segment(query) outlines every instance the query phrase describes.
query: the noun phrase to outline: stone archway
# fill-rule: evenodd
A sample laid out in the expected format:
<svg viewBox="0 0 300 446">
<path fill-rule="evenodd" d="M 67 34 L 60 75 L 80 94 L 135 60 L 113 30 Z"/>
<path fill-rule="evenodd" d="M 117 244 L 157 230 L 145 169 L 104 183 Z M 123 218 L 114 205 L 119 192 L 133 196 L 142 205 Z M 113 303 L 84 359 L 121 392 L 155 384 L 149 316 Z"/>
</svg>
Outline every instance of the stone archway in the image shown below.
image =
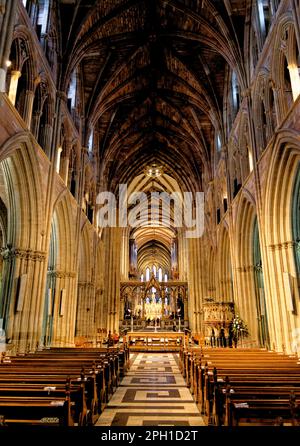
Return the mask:
<svg viewBox="0 0 300 446">
<path fill-rule="evenodd" d="M 44 297 L 42 289 L 46 264 L 46 252 L 44 244 L 45 224 L 42 210 L 44 202 L 44 196 L 41 184 L 40 171 L 36 153 L 27 135 L 21 134 L 8 140 L 1 148 L 2 157 L 0 161 L 3 184 L 2 193 L 6 202 L 7 220 L 6 245 L 2 247 L 3 267 L 4 273 L 1 294 L 1 313 L 0 317 L 3 321 L 3 326 L 6 331 L 6 337 L 13 351 L 23 352 L 27 349 L 33 350 L 39 345 L 42 332 L 42 320 L 41 315 L 44 303 Z"/>
</svg>

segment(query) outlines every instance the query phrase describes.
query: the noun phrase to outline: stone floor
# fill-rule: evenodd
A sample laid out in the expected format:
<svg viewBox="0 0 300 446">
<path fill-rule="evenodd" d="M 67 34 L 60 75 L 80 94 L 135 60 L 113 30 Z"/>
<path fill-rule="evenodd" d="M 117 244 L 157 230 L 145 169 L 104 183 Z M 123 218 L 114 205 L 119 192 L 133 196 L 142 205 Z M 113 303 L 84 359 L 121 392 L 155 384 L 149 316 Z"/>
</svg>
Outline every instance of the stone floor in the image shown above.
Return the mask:
<svg viewBox="0 0 300 446">
<path fill-rule="evenodd" d="M 166 353 L 139 353 L 131 355 L 131 365 L 130 370 L 111 399 L 107 407 L 101 415 L 97 423 L 98 426 L 196 426 L 203 426 L 204 422 L 180 372 L 178 365 L 178 354 Z"/>
</svg>

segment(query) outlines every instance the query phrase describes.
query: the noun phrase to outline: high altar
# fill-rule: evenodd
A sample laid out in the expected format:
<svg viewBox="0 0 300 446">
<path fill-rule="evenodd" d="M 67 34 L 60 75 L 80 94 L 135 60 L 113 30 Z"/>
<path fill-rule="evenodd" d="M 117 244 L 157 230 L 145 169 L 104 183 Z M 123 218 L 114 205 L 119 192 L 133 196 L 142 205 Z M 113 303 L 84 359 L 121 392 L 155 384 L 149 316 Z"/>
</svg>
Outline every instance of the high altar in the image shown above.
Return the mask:
<svg viewBox="0 0 300 446">
<path fill-rule="evenodd" d="M 136 329 L 143 329 L 150 326 L 158 326 L 164 329 L 172 329 L 176 326 L 184 327 L 188 328 L 188 306 L 187 283 L 178 281 L 158 282 L 153 275 L 148 282 L 140 282 L 136 281 L 124 282 L 121 285 L 120 328 L 129 328 L 133 326 Z"/>
</svg>

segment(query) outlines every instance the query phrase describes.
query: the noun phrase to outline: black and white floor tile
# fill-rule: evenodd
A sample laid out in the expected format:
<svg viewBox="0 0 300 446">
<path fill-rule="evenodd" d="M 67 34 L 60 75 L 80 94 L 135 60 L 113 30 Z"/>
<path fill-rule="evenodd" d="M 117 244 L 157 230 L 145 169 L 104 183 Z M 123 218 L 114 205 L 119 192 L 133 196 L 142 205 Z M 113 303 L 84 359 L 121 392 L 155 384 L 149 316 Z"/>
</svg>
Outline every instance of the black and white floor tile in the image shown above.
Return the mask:
<svg viewBox="0 0 300 446">
<path fill-rule="evenodd" d="M 142 353 L 131 355 L 131 365 L 130 370 L 111 399 L 107 407 L 101 415 L 97 423 L 98 426 L 196 426 L 203 426 L 204 422 L 178 367 L 178 355 L 170 353 Z"/>
</svg>

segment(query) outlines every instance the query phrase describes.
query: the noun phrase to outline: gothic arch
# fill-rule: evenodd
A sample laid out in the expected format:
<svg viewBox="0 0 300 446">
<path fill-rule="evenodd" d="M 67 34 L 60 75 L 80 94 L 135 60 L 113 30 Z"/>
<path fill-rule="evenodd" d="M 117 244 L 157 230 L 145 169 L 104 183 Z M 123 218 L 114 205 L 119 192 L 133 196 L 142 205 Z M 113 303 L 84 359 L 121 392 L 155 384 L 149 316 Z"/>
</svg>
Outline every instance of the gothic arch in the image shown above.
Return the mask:
<svg viewBox="0 0 300 446">
<path fill-rule="evenodd" d="M 284 119 L 293 102 L 293 93 L 293 87 L 291 79 L 291 74 L 289 70 L 291 65 L 298 67 L 297 54 L 299 54 L 299 50 L 296 37 L 295 27 L 291 13 L 287 13 L 281 17 L 277 25 L 277 31 L 274 44 L 274 49 L 272 53 L 271 76 L 274 81 L 274 86 L 277 94 L 276 103 L 277 101 L 278 118 L 280 122 Z M 300 74 L 297 72 L 298 78 Z"/>
<path fill-rule="evenodd" d="M 37 83 L 34 94 L 33 106 L 33 110 L 31 124 L 31 130 L 37 141 L 46 154 L 50 157 L 50 146 L 51 142 L 52 128 L 54 116 L 54 99 L 51 90 L 49 78 L 48 80 L 46 76 L 41 75 L 38 79 L 39 82 Z"/>
<path fill-rule="evenodd" d="M 9 224 L 8 239 L 13 245 L 26 248 L 41 249 L 42 245 L 41 231 L 44 229 L 44 221 L 42 208 L 44 200 L 44 195 L 42 191 L 42 184 L 40 171 L 37 156 L 31 139 L 25 133 L 16 135 L 5 142 L 0 149 L 1 153 L 0 160 L 6 181 L 6 185 L 10 201 L 9 208 Z"/>
<path fill-rule="evenodd" d="M 32 91 L 34 87 L 34 81 L 38 74 L 36 59 L 36 52 L 35 47 L 32 36 L 28 28 L 22 25 L 18 25 L 14 30 L 14 33 L 11 48 L 11 56 L 14 56 L 14 60 L 10 59 L 12 63 L 11 68 L 18 71 L 22 71 L 23 66 L 27 59 L 29 63 L 28 68 L 29 68 L 28 85 Z"/>
<path fill-rule="evenodd" d="M 32 37 L 27 29 L 23 26 L 17 28 L 14 35 L 14 39 L 12 42 L 10 54 L 9 58 L 11 65 L 8 70 L 7 81 L 7 90 L 9 97 L 24 120 L 28 122 L 27 116 L 30 112 L 29 97 L 34 92 L 35 80 L 37 77 L 37 68 L 34 46 L 32 42 Z"/>
<path fill-rule="evenodd" d="M 11 340 L 13 347 L 24 352 L 27 347 L 35 349 L 41 334 L 40 313 L 43 299 L 41 289 L 36 283 L 37 277 L 42 280 L 46 256 L 44 243 L 45 227 L 44 214 L 43 216 L 44 195 L 37 155 L 31 140 L 27 134 L 22 133 L 12 137 L 2 145 L 0 161 L 2 176 L 5 187 L 5 198 L 7 210 L 7 224 L 6 245 L 3 251 L 4 264 L 3 269 L 3 284 L 1 292 L 1 316 L 4 320 L 7 336 Z M 22 279 L 26 284 L 24 298 L 18 306 L 18 285 Z"/>
<path fill-rule="evenodd" d="M 278 135 L 270 163 L 270 168 L 267 180 L 267 186 L 264 199 L 264 206 L 266 242 L 269 262 L 268 287 L 269 296 L 268 309 L 272 331 L 271 342 L 279 349 L 292 351 L 292 341 L 294 330 L 300 326 L 299 315 L 299 307 L 298 288 L 296 284 L 297 270 L 295 261 L 292 225 L 292 206 L 295 180 L 298 172 L 300 157 L 300 142 L 298 133 L 291 131 L 283 131 Z"/>
<path fill-rule="evenodd" d="M 265 69 L 258 74 L 254 87 L 253 92 L 253 109 L 254 123 L 256 131 L 256 137 L 260 153 L 264 151 L 267 145 L 268 140 L 271 133 L 270 130 L 270 124 L 268 114 L 267 95 L 269 91 L 268 87 L 269 83 L 269 72 Z"/>
<path fill-rule="evenodd" d="M 235 239 L 234 243 L 235 247 L 236 277 L 236 282 L 235 301 L 238 312 L 248 325 L 252 342 L 256 345 L 265 345 L 265 339 L 262 340 L 260 326 L 262 317 L 266 317 L 263 309 L 261 312 L 261 295 L 258 293 L 262 293 L 256 283 L 254 257 L 254 249 L 255 227 L 257 219 L 256 214 L 256 207 L 254 197 L 244 191 L 239 198 L 238 206 L 235 212 L 237 217 L 234 229 Z"/>
</svg>

